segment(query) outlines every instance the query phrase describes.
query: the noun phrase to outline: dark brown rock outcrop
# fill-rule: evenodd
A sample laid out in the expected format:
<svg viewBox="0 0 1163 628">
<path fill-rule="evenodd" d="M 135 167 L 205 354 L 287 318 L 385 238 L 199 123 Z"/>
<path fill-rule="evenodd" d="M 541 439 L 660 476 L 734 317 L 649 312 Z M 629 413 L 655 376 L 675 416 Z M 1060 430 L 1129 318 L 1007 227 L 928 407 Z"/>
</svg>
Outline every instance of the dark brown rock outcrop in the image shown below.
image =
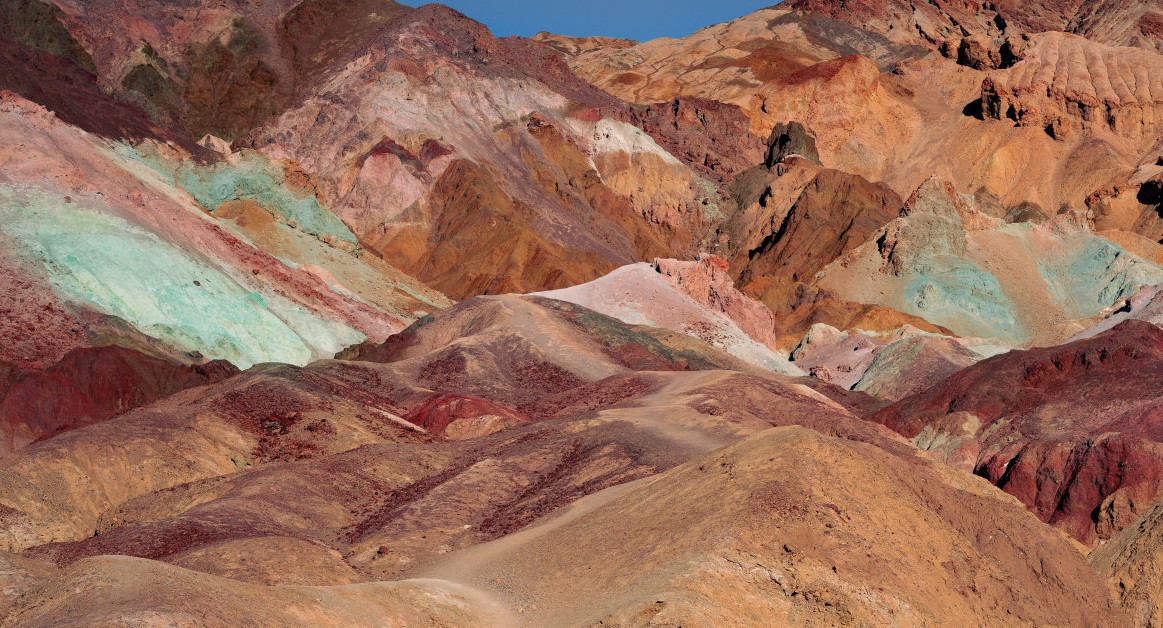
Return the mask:
<svg viewBox="0 0 1163 628">
<path fill-rule="evenodd" d="M 792 121 L 787 123 L 777 124 L 773 129 L 767 141 L 767 149 L 764 160 L 764 165 L 770 169 L 790 156 L 795 155 L 816 163 L 820 163 L 814 135 L 801 123 L 796 121 Z"/>
<path fill-rule="evenodd" d="M 904 203 L 898 195 L 886 186 L 870 182 L 856 175 L 826 169 L 821 171 L 801 193 L 778 227 L 766 236 L 759 245 L 746 252 L 746 260 L 737 259 L 736 263 L 743 266 L 739 284 L 746 286 L 757 281 L 778 286 L 785 286 L 795 282 L 810 282 L 817 272 L 848 251 L 862 244 L 882 227 L 899 215 Z"/>
<path fill-rule="evenodd" d="M 145 111 L 133 105 L 116 100 L 101 89 L 96 76 L 72 60 L 33 48 L 24 46 L 5 38 L 0 33 L 0 63 L 6 70 L 0 74 L 0 89 L 15 93 L 46 108 L 63 120 L 86 131 L 114 139 L 167 138 L 183 144 L 188 150 L 197 151 L 198 147 L 192 143 L 170 138 L 168 133 L 151 122 Z"/>
</svg>

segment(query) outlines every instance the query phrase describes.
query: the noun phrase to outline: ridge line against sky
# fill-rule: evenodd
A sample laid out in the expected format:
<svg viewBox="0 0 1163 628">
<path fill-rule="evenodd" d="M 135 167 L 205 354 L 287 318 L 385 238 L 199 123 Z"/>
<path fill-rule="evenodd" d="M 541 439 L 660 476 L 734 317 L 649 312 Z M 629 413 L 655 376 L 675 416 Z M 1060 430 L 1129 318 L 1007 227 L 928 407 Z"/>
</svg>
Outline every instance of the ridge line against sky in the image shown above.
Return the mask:
<svg viewBox="0 0 1163 628">
<path fill-rule="evenodd" d="M 444 0 L 439 4 L 445 4 L 486 25 L 497 36 L 516 35 L 530 37 L 541 31 L 570 36 L 600 36 L 632 39 L 642 41 L 662 37 L 682 38 L 706 26 L 733 20 L 753 12 L 776 4 L 776 0 L 718 0 L 713 2 L 690 0 L 591 0 L 587 2 L 563 2 L 559 0 Z M 405 0 L 401 3 L 414 7 L 427 3 L 414 0 Z"/>
</svg>

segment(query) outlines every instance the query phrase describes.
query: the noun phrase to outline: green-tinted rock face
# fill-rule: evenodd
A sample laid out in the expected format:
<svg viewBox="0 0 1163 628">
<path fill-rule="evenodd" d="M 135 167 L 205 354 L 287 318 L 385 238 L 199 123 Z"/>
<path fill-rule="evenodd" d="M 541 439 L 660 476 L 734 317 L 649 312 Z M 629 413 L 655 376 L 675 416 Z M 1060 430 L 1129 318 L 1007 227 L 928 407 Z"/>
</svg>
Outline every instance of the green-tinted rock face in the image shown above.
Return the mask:
<svg viewBox="0 0 1163 628">
<path fill-rule="evenodd" d="M 1003 294 L 998 279 L 972 263 L 954 258 L 947 258 L 929 265 L 927 271 L 911 277 L 904 292 L 908 312 L 940 325 L 957 327 L 962 334 L 985 337 L 998 337 L 1015 342 L 1025 341 L 1025 335 L 1018 326 L 1014 304 Z"/>
<path fill-rule="evenodd" d="M 260 362 L 284 362 L 301 365 L 365 339 L 362 333 L 341 324 L 327 321 L 276 294 L 261 295 L 208 260 L 200 258 L 117 217 L 77 207 L 61 199 L 42 197 L 5 187 L 0 190 L 0 231 L 21 241 L 32 256 L 42 262 L 56 291 L 65 299 L 126 320 L 143 332 L 187 351 L 197 351 L 210 358 L 225 358 L 243 369 Z"/>
<path fill-rule="evenodd" d="M 903 216 L 886 226 L 875 239 L 854 250 L 844 261 L 831 264 L 824 272 L 820 284 L 849 300 L 874 303 L 903 311 L 954 331 L 958 335 L 994 338 L 1012 346 L 1030 342 L 1052 343 L 1062 340 L 1069 321 L 1095 316 L 1143 286 L 1163 282 L 1163 267 L 1126 251 L 1113 242 L 1060 219 L 1053 225 L 1009 224 L 979 212 L 969 200 L 938 180 L 930 180 L 917 191 Z"/>
<path fill-rule="evenodd" d="M 1157 265 L 1123 249 L 1113 242 L 1100 237 L 1088 237 L 1083 246 L 1073 249 L 1063 249 L 1062 254 L 1039 265 L 1039 271 L 1055 296 L 1073 317 L 1080 318 L 1095 316 L 1121 299 L 1131 296 L 1143 286 L 1163 283 L 1163 270 Z"/>
<path fill-rule="evenodd" d="M 903 304 L 893 306 L 964 335 L 1000 338 L 1010 342 L 1021 343 L 1028 338 L 1017 321 L 1017 307 L 1005 294 L 997 278 L 969 258 L 966 251 L 964 222 L 949 197 L 939 193 L 931 193 L 915 199 L 899 236 L 905 244 L 895 248 L 893 263 L 900 276 L 906 280 L 902 288 Z"/>
<path fill-rule="evenodd" d="M 960 256 L 937 252 L 931 247 L 922 247 L 925 254 L 912 258 L 904 274 L 909 278 L 904 288 L 904 310 L 966 335 L 993 337 L 1020 344 L 1033 338 L 1023 321 L 1033 317 L 1051 314 L 1028 311 L 1035 303 L 1022 301 L 1028 296 L 1002 286 L 1013 279 L 982 268 L 968 255 Z M 1015 232 L 1016 241 L 1024 245 L 1020 248 L 1034 257 L 1046 293 L 1064 320 L 1096 316 L 1119 300 L 1132 295 L 1142 286 L 1163 282 L 1163 268 L 1124 250 L 1110 240 L 1083 233 L 1057 235 L 1057 244 L 1039 258 L 1033 236 L 1027 228 Z"/>
<path fill-rule="evenodd" d="M 309 191 L 292 189 L 281 166 L 256 153 L 245 152 L 233 157 L 233 163 L 221 162 L 207 165 L 189 161 L 175 164 L 154 153 L 143 154 L 122 145 L 120 152 L 147 165 L 161 174 L 170 182 L 188 192 L 206 211 L 212 211 L 227 201 L 248 199 L 253 200 L 283 221 L 321 239 L 331 238 L 355 246 L 356 238 L 346 225 Z"/>
</svg>

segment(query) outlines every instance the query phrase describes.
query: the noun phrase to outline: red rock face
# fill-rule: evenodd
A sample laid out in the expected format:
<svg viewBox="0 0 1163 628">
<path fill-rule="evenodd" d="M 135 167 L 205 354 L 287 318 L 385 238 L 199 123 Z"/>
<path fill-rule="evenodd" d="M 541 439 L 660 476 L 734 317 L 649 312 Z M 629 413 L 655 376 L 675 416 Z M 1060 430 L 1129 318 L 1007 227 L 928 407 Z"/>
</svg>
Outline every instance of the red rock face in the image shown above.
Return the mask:
<svg viewBox="0 0 1163 628">
<path fill-rule="evenodd" d="M 491 419 L 510 424 L 532 421 L 532 419 L 511 409 L 478 397 L 448 393 L 440 393 L 432 396 L 408 414 L 405 419 L 435 435 L 444 435 L 450 424 L 459 421 L 471 422 L 475 420 Z"/>
<path fill-rule="evenodd" d="M 986 360 L 955 374 L 937 386 L 889 406 L 870 418 L 951 458 L 968 461 L 972 470 L 1023 501 L 1034 514 L 1089 545 L 1116 532 L 1158 497 L 1163 468 L 1158 392 L 1163 385 L 1163 329 L 1133 319 L 1095 337 L 1060 346 L 1012 352 Z M 953 417 L 956 423 L 970 425 L 969 429 L 947 426 Z"/>
<path fill-rule="evenodd" d="M 119 347 L 79 348 L 70 352 L 59 362 L 43 370 L 12 373 L 10 386 L 0 386 L 0 427 L 5 439 L 0 453 L 9 453 L 25 445 L 61 432 L 104 420 L 192 387 L 207 385 L 229 378 L 240 371 L 225 360 L 189 366 L 145 355 L 133 350 Z"/>
<path fill-rule="evenodd" d="M 60 360 L 68 351 L 90 344 L 83 321 L 61 302 L 48 285 L 43 272 L 34 272 L 15 257 L 0 253 L 0 328 L 0 346 L 5 349 L 0 362 L 6 362 L 22 370 L 43 369 Z"/>
</svg>

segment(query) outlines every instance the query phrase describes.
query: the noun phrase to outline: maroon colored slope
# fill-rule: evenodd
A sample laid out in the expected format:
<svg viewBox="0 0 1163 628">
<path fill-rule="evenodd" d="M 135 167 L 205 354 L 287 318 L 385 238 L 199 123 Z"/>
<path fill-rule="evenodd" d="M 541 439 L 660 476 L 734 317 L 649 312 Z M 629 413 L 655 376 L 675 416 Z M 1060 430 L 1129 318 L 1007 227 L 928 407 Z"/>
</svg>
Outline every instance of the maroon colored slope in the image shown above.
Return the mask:
<svg viewBox="0 0 1163 628">
<path fill-rule="evenodd" d="M 435 435 L 444 435 L 449 425 L 458 421 L 469 421 L 489 417 L 495 417 L 500 420 L 517 424 L 533 420 L 505 406 L 475 396 L 450 393 L 436 393 L 408 414 L 405 419 Z"/>
<path fill-rule="evenodd" d="M 1142 321 L 1128 321 L 1096 337 L 1058 346 L 1003 354 L 963 370 L 937 386 L 888 406 L 871 418 L 956 462 L 962 462 L 1026 504 L 1040 519 L 1061 528 L 1088 545 L 1123 528 L 1158 497 L 1163 471 L 1163 413 L 1159 400 L 1163 385 L 1163 329 Z"/>
<path fill-rule="evenodd" d="M 598 112 L 641 128 L 661 146 L 701 174 L 723 184 L 739 173 L 753 166 L 763 158 L 764 141 L 749 132 L 749 118 L 738 106 L 700 97 L 681 96 L 672 101 L 644 106 L 619 107 Z"/>
<path fill-rule="evenodd" d="M 53 111 L 63 121 L 92 133 L 112 139 L 135 139 L 154 138 L 177 142 L 196 155 L 205 154 L 198 145 L 172 136 L 152 123 L 144 111 L 134 105 L 119 101 L 104 92 L 97 83 L 97 77 L 91 72 L 62 57 L 26 47 L 0 37 L 0 67 L 4 68 L 0 75 L 0 89 L 16 93 Z"/>
<path fill-rule="evenodd" d="M 239 373 L 238 368 L 222 360 L 200 365 L 189 366 L 145 355 L 131 349 L 109 346 L 77 349 L 65 355 L 57 364 L 39 371 L 11 374 L 7 386 L 0 387 L 0 426 L 5 440 L 0 447 L 0 454 L 9 453 L 29 443 L 49 437 L 57 433 L 104 420 L 186 389 L 218 382 Z"/>
</svg>

